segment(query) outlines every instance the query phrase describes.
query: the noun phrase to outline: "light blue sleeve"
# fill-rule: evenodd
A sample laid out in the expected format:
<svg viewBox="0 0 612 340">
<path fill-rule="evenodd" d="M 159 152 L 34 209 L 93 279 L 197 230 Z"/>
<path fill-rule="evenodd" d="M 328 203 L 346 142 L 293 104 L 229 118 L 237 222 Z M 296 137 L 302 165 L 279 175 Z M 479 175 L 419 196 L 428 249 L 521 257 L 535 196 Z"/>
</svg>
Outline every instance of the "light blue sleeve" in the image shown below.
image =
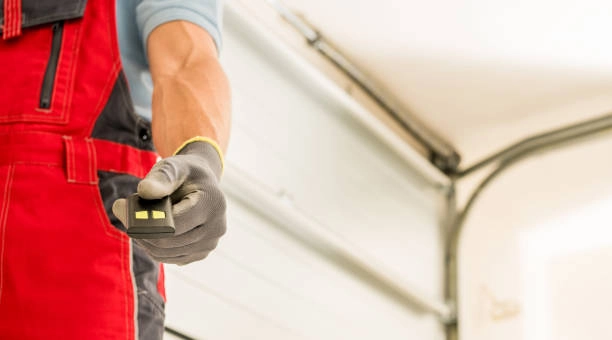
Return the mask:
<svg viewBox="0 0 612 340">
<path fill-rule="evenodd" d="M 186 20 L 206 29 L 214 40 L 219 52 L 221 48 L 221 37 L 220 30 L 222 23 L 222 0 L 116 0 L 118 38 L 123 68 L 130 87 L 130 91 L 136 113 L 146 119 L 151 121 L 151 98 L 153 87 L 146 54 L 146 40 L 151 31 L 157 26 L 169 21 L 178 20 Z"/>
<path fill-rule="evenodd" d="M 150 33 L 158 26 L 169 21 L 180 20 L 188 21 L 201 27 L 207 31 L 213 39 L 219 53 L 222 44 L 220 29 L 222 25 L 222 0 L 141 0 L 136 9 L 136 20 L 145 51 L 147 39 Z"/>
</svg>

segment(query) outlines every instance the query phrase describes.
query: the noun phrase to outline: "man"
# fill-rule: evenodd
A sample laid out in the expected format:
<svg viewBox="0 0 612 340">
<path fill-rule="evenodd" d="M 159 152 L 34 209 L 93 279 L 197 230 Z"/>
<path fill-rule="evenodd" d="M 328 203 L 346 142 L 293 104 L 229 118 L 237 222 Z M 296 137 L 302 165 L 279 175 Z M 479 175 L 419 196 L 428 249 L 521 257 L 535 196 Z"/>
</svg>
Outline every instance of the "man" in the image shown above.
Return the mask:
<svg viewBox="0 0 612 340">
<path fill-rule="evenodd" d="M 214 248 L 225 231 L 225 200 L 218 186 L 223 166 L 223 155 L 229 138 L 230 92 L 227 80 L 217 59 L 219 41 L 219 4 L 213 0 L 190 1 L 164 0 L 117 0 L 117 22 L 113 2 L 102 0 L 3 0 L 2 37 L 0 44 L 0 230 L 0 339 L 161 339 L 163 331 L 163 270 L 159 262 L 185 264 L 202 259 Z M 127 237 L 123 223 L 127 221 L 126 197 L 135 192 L 147 200 L 170 196 L 176 232 L 168 238 L 133 240 Z M 118 49 L 116 23 L 122 45 Z M 155 151 L 163 158 L 157 165 Z M 131 96 L 135 101 L 138 114 L 134 112 Z M 127 90 L 129 81 L 133 97 Z"/>
</svg>

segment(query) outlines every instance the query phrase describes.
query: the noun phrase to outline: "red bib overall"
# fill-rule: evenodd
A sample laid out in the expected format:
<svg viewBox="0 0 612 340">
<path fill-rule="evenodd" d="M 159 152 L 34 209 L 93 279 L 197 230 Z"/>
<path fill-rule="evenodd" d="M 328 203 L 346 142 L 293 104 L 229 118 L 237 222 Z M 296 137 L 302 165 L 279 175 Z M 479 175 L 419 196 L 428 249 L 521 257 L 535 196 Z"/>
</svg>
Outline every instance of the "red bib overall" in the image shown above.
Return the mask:
<svg viewBox="0 0 612 340">
<path fill-rule="evenodd" d="M 125 78 L 122 73 L 116 34 L 114 0 L 0 0 L 2 12 L 2 36 L 0 46 L 0 339 L 135 339 L 139 333 L 141 339 L 161 338 L 163 327 L 163 274 L 159 266 L 128 238 L 116 218 L 108 213 L 114 200 L 134 192 L 139 179 L 145 175 L 156 160 L 150 136 L 148 123 L 134 114 Z"/>
</svg>

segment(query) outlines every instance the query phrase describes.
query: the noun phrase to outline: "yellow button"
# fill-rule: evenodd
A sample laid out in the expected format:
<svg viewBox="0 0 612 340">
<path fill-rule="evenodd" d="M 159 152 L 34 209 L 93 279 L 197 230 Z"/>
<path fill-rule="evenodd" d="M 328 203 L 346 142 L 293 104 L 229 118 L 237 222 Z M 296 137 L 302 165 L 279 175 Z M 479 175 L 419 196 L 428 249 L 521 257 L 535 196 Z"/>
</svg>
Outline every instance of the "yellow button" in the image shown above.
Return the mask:
<svg viewBox="0 0 612 340">
<path fill-rule="evenodd" d="M 152 211 L 153 219 L 165 219 L 166 217 L 165 212 L 161 211 L 156 211 L 154 210 Z"/>
<path fill-rule="evenodd" d="M 146 211 L 136 211 L 135 214 L 135 218 L 138 219 L 148 219 L 148 212 Z"/>
</svg>

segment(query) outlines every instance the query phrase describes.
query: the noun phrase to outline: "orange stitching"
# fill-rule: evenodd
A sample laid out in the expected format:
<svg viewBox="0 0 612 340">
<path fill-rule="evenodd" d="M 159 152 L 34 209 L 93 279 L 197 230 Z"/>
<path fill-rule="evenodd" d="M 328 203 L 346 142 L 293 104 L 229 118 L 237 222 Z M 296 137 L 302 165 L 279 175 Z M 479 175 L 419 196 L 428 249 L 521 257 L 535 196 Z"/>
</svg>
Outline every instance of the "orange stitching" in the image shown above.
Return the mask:
<svg viewBox="0 0 612 340">
<path fill-rule="evenodd" d="M 103 228 L 105 234 L 119 241 L 120 245 L 120 252 L 121 256 L 120 260 L 121 264 L 121 273 L 122 281 L 124 285 L 128 282 L 126 278 L 126 271 L 131 271 L 131 268 L 126 268 L 126 260 L 125 247 L 126 241 L 129 242 L 129 238 L 119 230 L 112 225 L 109 220 L 105 210 L 103 208 L 103 204 L 97 187 L 92 186 L 90 189 L 93 195 L 91 196 L 94 202 L 94 206 L 99 218 L 99 220 L 102 224 Z M 129 304 L 129 286 L 124 295 L 125 301 L 124 305 L 125 307 L 125 316 L 129 315 L 128 302 Z M 126 330 L 130 330 L 129 318 L 126 317 Z M 131 280 L 131 273 L 130 274 L 130 279 L 129 283 L 132 290 L 133 290 L 133 283 Z M 132 255 L 128 251 L 128 256 Z M 132 320 L 133 316 L 131 316 Z"/>
<path fill-rule="evenodd" d="M 87 171 L 88 173 L 88 177 L 87 181 L 91 184 L 95 184 L 95 178 L 93 168 L 95 168 L 96 159 L 95 156 L 95 150 L 92 149 L 91 140 L 88 138 L 86 138 L 85 141 L 86 146 L 88 155 L 88 167 Z"/>
<path fill-rule="evenodd" d="M 7 33 L 7 37 L 10 38 L 12 35 L 12 30 L 14 25 L 13 20 L 13 15 L 14 15 L 13 11 L 13 7 L 14 5 L 12 1 L 8 1 L 9 5 L 8 6 L 8 14 L 10 15 L 8 23 Z"/>
<path fill-rule="evenodd" d="M 7 116 L 0 117 L 0 122 L 31 122 L 38 123 L 42 122 L 47 123 L 56 123 L 60 124 L 62 123 L 66 123 L 65 117 L 56 116 L 45 118 L 47 116 L 31 114 L 22 114 L 20 111 L 15 113 L 7 113 Z M 44 113 L 52 113 L 52 111 L 47 111 L 40 109 L 33 109 L 36 111 Z"/>
<path fill-rule="evenodd" d="M 12 37 L 13 35 L 14 28 L 15 24 L 14 19 L 14 9 L 15 5 L 14 1 L 7 0 L 9 3 L 9 12 L 10 16 L 9 20 L 10 20 L 8 25 L 9 27 L 7 31 L 8 31 L 8 37 Z"/>
<path fill-rule="evenodd" d="M 134 335 L 133 326 L 133 322 L 129 322 L 134 320 L 134 314 L 130 315 L 130 306 L 134 308 L 134 298 L 135 294 L 134 289 L 135 282 L 133 280 L 133 276 L 131 272 L 131 254 L 129 240 L 122 240 L 122 252 L 124 255 L 123 263 L 124 267 L 124 272 L 129 277 L 129 281 L 125 280 L 128 284 L 125 295 L 125 300 L 126 318 L 125 316 L 126 329 L 130 335 L 130 337 Z M 127 255 L 124 249 L 127 244 Z"/>
<path fill-rule="evenodd" d="M 4 3 L 4 12 L 5 18 L 4 27 L 3 38 L 6 39 L 10 37 L 10 27 L 11 13 L 10 8 L 11 4 L 9 0 Z"/>
<path fill-rule="evenodd" d="M 84 182 L 91 182 L 91 164 L 93 161 L 91 157 L 91 153 L 89 147 L 89 146 L 86 140 L 84 140 L 83 148 L 87 153 L 87 169 L 83 169 L 83 173 L 86 177 L 86 181 L 85 179 Z"/>
<path fill-rule="evenodd" d="M 99 100 L 94 109 L 94 114 L 95 112 L 97 118 L 102 110 L 101 103 L 104 98 L 108 99 L 121 69 L 121 62 L 120 57 L 118 53 L 118 43 L 113 45 L 115 46 L 111 46 L 111 51 L 113 59 L 112 62 L 113 62 L 109 78 L 106 83 L 100 96 Z M 111 44 L 113 44 L 113 39 L 116 39 L 116 35 L 113 37 L 113 31 L 114 23 L 107 22 L 107 32 L 111 40 Z M 89 125 L 88 134 L 91 134 L 96 121 L 94 118 Z M 113 12 L 113 16 L 109 18 L 109 20 L 114 18 L 114 9 Z"/>
<path fill-rule="evenodd" d="M 78 182 L 78 174 L 77 147 L 73 138 L 70 139 L 71 149 L 71 155 L 72 163 L 71 161 L 72 167 L 72 177 L 74 182 Z"/>
<path fill-rule="evenodd" d="M 10 5 L 11 5 L 10 1 L 6 1 L 4 4 L 4 10 L 3 8 L 5 18 L 3 28 L 3 39 L 7 39 L 11 36 L 9 34 L 10 32 L 10 25 L 11 16 Z"/>
<path fill-rule="evenodd" d="M 89 146 L 87 142 L 87 140 L 85 140 L 85 143 L 84 148 L 86 149 L 87 153 L 87 165 L 86 174 L 87 178 L 86 181 L 90 183 L 91 183 L 92 179 L 91 178 L 91 164 L 93 161 L 92 157 L 91 159 L 91 154 Z"/>
<path fill-rule="evenodd" d="M 97 102 L 94 108 L 95 117 L 90 121 L 89 126 L 87 133 L 90 134 L 96 122 L 97 118 L 104 108 L 103 104 L 106 105 L 112 89 L 117 78 L 120 70 L 120 69 L 115 61 L 112 68 L 109 76 L 101 92 Z"/>
<path fill-rule="evenodd" d="M 28 165 L 41 166 L 54 167 L 58 167 L 62 168 L 63 166 L 62 164 L 56 163 L 41 162 L 21 161 L 16 161 L 18 162 L 14 162 L 11 164 L 20 165 Z M 4 163 L 9 165 L 12 163 Z"/>
<path fill-rule="evenodd" d="M 107 17 L 107 33 L 109 34 L 111 46 L 111 52 L 114 59 L 120 61 L 119 48 L 117 38 L 117 32 L 115 8 L 114 7 Z M 116 7 L 116 3 L 112 6 Z"/>
<path fill-rule="evenodd" d="M 5 21 L 3 27 L 3 39 L 8 39 L 17 36 L 21 34 L 21 0 L 5 0 L 3 12 L 4 10 Z"/>
<path fill-rule="evenodd" d="M 14 20 L 14 36 L 17 36 L 21 34 L 21 17 L 22 11 L 21 4 L 21 0 L 16 0 L 15 3 L 15 13 L 16 17 Z"/>
<path fill-rule="evenodd" d="M 11 1 L 12 6 L 11 9 L 11 27 L 10 31 L 11 33 L 11 37 L 13 37 L 14 36 L 16 32 L 16 28 L 17 20 L 15 11 L 17 10 L 17 5 L 16 1 Z"/>
<path fill-rule="evenodd" d="M 92 167 L 91 169 L 92 181 L 94 184 L 98 182 L 97 175 L 97 153 L 92 139 L 89 139 L 89 146 L 91 150 L 92 154 Z"/>
<path fill-rule="evenodd" d="M 79 24 L 75 29 L 74 37 L 73 41 L 72 58 L 71 62 L 69 63 L 70 67 L 68 71 L 69 77 L 66 87 L 65 98 L 63 99 L 64 105 L 62 112 L 62 116 L 65 120 L 67 122 L 72 113 L 72 103 L 74 96 L 74 85 L 76 81 L 76 68 L 77 62 L 74 61 L 78 58 L 78 53 L 81 40 L 81 29 L 82 25 Z"/>
<path fill-rule="evenodd" d="M 66 148 L 66 161 L 67 181 L 72 183 L 76 181 L 75 174 L 76 170 L 75 165 L 75 160 L 72 158 L 76 155 L 74 155 L 74 148 L 73 141 L 71 136 L 65 136 L 66 144 L 65 142 Z"/>
<path fill-rule="evenodd" d="M 94 192 L 94 196 L 93 201 L 97 211 L 99 220 L 102 224 L 104 228 L 103 229 L 106 234 L 111 237 L 121 240 L 124 235 L 120 230 L 116 228 L 111 224 L 109 219 L 104 209 L 101 197 L 97 187 L 91 187 Z"/>
<path fill-rule="evenodd" d="M 69 182 L 71 177 L 70 174 L 70 153 L 69 136 L 63 136 L 64 141 L 65 153 L 65 157 L 64 155 L 65 161 L 65 167 L 67 179 Z"/>
<path fill-rule="evenodd" d="M 4 251 L 4 247 L 6 231 L 6 224 L 8 217 L 8 209 L 10 201 L 10 194 L 12 186 L 13 176 L 15 167 L 12 164 L 8 169 L 8 176 L 6 184 L 4 191 L 3 200 L 3 205 L 1 210 L 0 208 L 0 227 L 2 231 L 2 238 L 0 242 L 0 300 L 1 302 L 3 283 Z"/>
<path fill-rule="evenodd" d="M 74 141 L 72 137 L 70 137 L 69 142 L 70 147 L 69 156 L 71 161 L 70 164 L 70 179 L 74 182 L 76 182 L 77 173 L 76 162 L 76 147 L 74 143 Z"/>
<path fill-rule="evenodd" d="M 125 245 L 129 240 L 126 235 L 112 225 L 106 214 L 105 210 L 103 210 L 103 205 L 97 187 L 92 186 L 91 190 L 93 194 L 94 207 L 97 212 L 105 234 L 119 241 L 120 245 L 120 252 L 121 256 L 120 260 L 121 264 L 121 273 L 122 281 L 124 285 L 128 282 L 126 278 L 126 271 L 131 271 L 131 268 L 126 268 L 126 262 Z M 125 301 L 124 305 L 125 309 L 125 315 L 129 316 L 129 293 L 130 289 L 128 286 L 124 295 Z M 125 322 L 126 330 L 131 330 L 130 324 L 128 320 L 134 316 L 130 316 L 125 318 Z M 130 274 L 130 279 L 129 283 L 132 290 L 134 284 L 131 280 L 131 272 Z M 128 251 L 128 256 L 132 255 Z"/>
<path fill-rule="evenodd" d="M 125 318 L 124 316 L 125 322 L 126 332 L 129 332 L 129 325 L 127 321 L 129 313 L 128 302 L 129 304 L 128 292 L 127 285 L 126 287 L 127 282 L 125 272 L 126 271 L 125 264 L 125 244 L 122 239 L 120 242 L 120 249 L 121 255 L 120 259 L 121 263 L 121 271 L 123 284 L 125 289 L 124 296 L 124 302 Z"/>
<path fill-rule="evenodd" d="M 73 48 L 72 55 L 73 61 L 71 64 L 71 68 L 69 71 L 70 76 L 69 81 L 67 85 L 67 89 L 66 94 L 68 98 L 66 105 L 66 114 L 68 120 L 72 114 L 72 102 L 74 98 L 74 88 L 76 81 L 76 68 L 77 62 L 74 60 L 78 60 L 79 54 L 78 56 L 79 48 L 81 43 L 82 31 L 81 29 L 82 25 L 78 25 L 75 29 L 75 37 L 73 43 Z"/>
</svg>

